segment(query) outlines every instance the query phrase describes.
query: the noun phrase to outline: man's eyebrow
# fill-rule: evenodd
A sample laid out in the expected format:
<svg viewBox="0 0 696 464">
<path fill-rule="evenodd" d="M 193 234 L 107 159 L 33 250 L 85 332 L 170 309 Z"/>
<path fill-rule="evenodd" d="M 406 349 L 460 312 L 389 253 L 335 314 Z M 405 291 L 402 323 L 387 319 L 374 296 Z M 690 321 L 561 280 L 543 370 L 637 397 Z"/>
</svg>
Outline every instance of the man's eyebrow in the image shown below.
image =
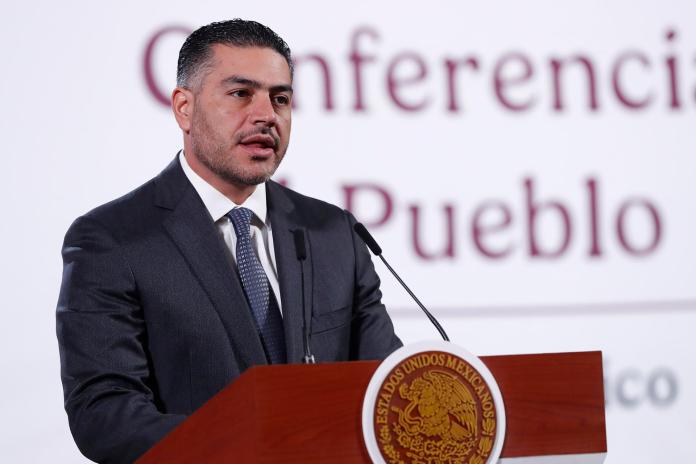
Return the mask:
<svg viewBox="0 0 696 464">
<path fill-rule="evenodd" d="M 248 86 L 255 88 L 260 88 L 263 86 L 260 82 L 241 76 L 235 75 L 226 78 L 222 80 L 222 84 L 240 84 Z"/>
<path fill-rule="evenodd" d="M 264 87 L 264 86 L 261 82 L 241 76 L 233 75 L 222 80 L 223 85 L 239 84 L 251 87 L 256 89 L 260 89 Z M 289 84 L 279 84 L 279 85 L 270 86 L 269 90 L 273 92 L 293 92 L 292 86 Z"/>
<path fill-rule="evenodd" d="M 280 85 L 273 86 L 270 88 L 271 92 L 279 93 L 280 92 L 284 92 L 293 93 L 293 89 L 291 85 L 287 84 L 282 84 Z"/>
</svg>

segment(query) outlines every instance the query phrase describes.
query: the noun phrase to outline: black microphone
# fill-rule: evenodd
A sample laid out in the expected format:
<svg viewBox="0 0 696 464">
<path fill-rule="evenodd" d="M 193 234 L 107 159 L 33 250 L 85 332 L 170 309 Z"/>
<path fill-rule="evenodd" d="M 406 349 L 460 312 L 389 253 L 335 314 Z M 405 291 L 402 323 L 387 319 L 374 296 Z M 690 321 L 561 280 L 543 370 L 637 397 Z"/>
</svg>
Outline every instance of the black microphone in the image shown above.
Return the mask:
<svg viewBox="0 0 696 464">
<path fill-rule="evenodd" d="M 316 362 L 314 357 L 311 352 L 310 341 L 310 337 L 308 329 L 308 324 L 305 300 L 304 269 L 304 262 L 307 256 L 305 241 L 305 235 L 303 229 L 297 229 L 292 232 L 293 234 L 296 256 L 300 263 L 301 277 L 302 310 L 303 314 L 303 327 L 304 355 L 303 362 L 306 364 L 315 364 Z"/>
<path fill-rule="evenodd" d="M 393 269 L 382 255 L 382 250 L 381 248 L 362 223 L 357 223 L 353 226 L 355 231 L 365 243 L 373 254 L 374 254 L 380 258 L 387 268 L 418 305 L 436 328 L 445 341 L 450 341 L 443 328 L 435 318 L 425 307 Z"/>
</svg>

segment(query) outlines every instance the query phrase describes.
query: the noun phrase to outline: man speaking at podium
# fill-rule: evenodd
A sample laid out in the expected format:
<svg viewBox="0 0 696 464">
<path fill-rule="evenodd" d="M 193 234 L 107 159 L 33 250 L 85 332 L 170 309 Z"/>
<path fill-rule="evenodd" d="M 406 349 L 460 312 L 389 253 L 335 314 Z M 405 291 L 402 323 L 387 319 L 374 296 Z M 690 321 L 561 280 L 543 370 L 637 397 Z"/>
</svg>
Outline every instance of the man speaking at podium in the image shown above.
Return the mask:
<svg viewBox="0 0 696 464">
<path fill-rule="evenodd" d="M 287 151 L 291 129 L 292 63 L 288 45 L 270 29 L 253 21 L 233 20 L 207 25 L 192 33 L 181 48 L 171 108 L 183 133 L 184 149 L 158 176 L 135 190 L 78 218 L 67 232 L 63 248 L 64 270 L 57 310 L 57 326 L 66 409 L 73 435 L 84 456 L 99 462 L 132 462 L 198 408 L 252 365 L 301 362 L 303 355 L 303 308 L 307 308 L 312 350 L 318 362 L 383 358 L 401 345 L 380 298 L 379 281 L 365 246 L 353 232 L 354 217 L 339 208 L 299 194 L 269 180 Z M 296 245 L 298 230 L 306 253 L 302 278 Z"/>
</svg>

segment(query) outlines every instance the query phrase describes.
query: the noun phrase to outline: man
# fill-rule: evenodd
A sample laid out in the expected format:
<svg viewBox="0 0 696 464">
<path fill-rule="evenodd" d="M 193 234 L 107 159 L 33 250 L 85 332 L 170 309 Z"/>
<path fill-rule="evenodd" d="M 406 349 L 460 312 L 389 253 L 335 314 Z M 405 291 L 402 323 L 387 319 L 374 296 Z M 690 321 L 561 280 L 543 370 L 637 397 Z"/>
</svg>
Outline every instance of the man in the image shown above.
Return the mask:
<svg viewBox="0 0 696 464">
<path fill-rule="evenodd" d="M 172 110 L 183 133 L 184 150 L 161 174 L 136 190 L 77 219 L 67 233 L 63 249 L 64 271 L 57 312 L 57 325 L 66 409 L 74 438 L 84 455 L 98 462 L 131 462 L 252 365 L 301 361 L 303 354 L 303 309 L 300 268 L 293 241 L 295 231 L 303 230 L 307 252 L 304 281 L 311 328 L 311 345 L 318 362 L 384 358 L 401 344 L 380 300 L 379 281 L 365 247 L 352 232 L 353 216 L 337 207 L 301 195 L 270 181 L 288 146 L 291 125 L 292 71 L 290 52 L 285 42 L 267 27 L 251 21 L 235 20 L 203 26 L 188 37 L 179 55 L 177 87 L 172 94 Z"/>
</svg>

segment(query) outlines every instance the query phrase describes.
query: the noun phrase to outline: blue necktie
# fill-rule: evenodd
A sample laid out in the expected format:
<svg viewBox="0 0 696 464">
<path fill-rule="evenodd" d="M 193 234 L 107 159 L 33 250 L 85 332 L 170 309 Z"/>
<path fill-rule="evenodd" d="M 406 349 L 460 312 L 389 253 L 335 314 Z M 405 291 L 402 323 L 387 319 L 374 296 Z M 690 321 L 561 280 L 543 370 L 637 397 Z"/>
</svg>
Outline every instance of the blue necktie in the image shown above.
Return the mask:
<svg viewBox="0 0 696 464">
<path fill-rule="evenodd" d="M 240 207 L 232 209 L 227 215 L 231 221 L 237 237 L 236 250 L 236 259 L 239 273 L 244 291 L 251 310 L 267 357 L 271 364 L 286 363 L 286 350 L 282 317 L 265 272 L 252 247 L 250 232 L 250 222 L 253 212 L 246 208 Z"/>
</svg>

